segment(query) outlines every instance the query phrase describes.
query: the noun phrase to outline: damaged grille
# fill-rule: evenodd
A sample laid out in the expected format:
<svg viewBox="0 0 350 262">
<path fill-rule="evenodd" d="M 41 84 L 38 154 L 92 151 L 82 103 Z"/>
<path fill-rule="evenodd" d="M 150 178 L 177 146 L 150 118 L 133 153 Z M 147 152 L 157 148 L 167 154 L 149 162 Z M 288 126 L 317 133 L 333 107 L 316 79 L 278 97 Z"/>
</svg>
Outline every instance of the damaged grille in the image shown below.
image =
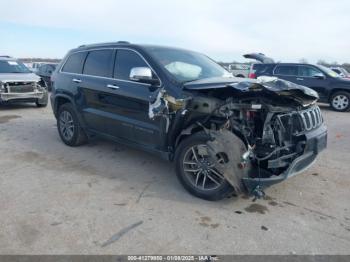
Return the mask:
<svg viewBox="0 0 350 262">
<path fill-rule="evenodd" d="M 321 112 L 318 106 L 317 106 L 310 108 L 310 109 L 299 112 L 299 114 L 302 120 L 305 130 L 308 131 L 314 129 L 318 127 L 323 123 L 323 119 L 321 113 Z"/>
<path fill-rule="evenodd" d="M 11 83 L 7 83 L 7 92 L 10 93 L 23 93 L 34 92 L 35 87 L 35 83 L 31 82 L 13 82 Z"/>
<path fill-rule="evenodd" d="M 291 135 L 297 135 L 304 132 L 312 130 L 322 125 L 323 121 L 322 115 L 320 110 L 318 106 L 315 106 L 308 109 L 300 111 L 296 111 L 286 114 L 282 114 L 277 116 L 279 120 L 283 127 L 284 133 L 288 138 Z"/>
</svg>

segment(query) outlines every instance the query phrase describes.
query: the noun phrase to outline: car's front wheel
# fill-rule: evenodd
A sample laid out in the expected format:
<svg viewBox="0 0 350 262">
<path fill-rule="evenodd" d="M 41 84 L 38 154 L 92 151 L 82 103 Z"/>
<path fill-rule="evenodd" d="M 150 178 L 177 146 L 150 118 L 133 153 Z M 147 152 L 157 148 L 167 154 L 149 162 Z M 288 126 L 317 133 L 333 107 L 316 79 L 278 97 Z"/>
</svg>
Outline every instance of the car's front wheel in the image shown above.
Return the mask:
<svg viewBox="0 0 350 262">
<path fill-rule="evenodd" d="M 35 101 L 37 107 L 46 107 L 48 103 L 48 95 L 46 91 L 44 95 L 41 99 L 37 99 L 36 102 Z"/>
<path fill-rule="evenodd" d="M 78 146 L 87 142 L 87 137 L 84 131 L 80 125 L 77 115 L 71 103 L 67 103 L 60 106 L 58 111 L 57 124 L 59 134 L 61 138 L 64 143 L 70 146 Z"/>
<path fill-rule="evenodd" d="M 184 187 L 192 194 L 200 198 L 211 201 L 220 200 L 233 194 L 234 191 L 232 186 L 227 181 L 223 175 L 219 172 L 214 163 L 205 152 L 206 152 L 207 142 L 210 138 L 203 132 L 199 132 L 185 139 L 178 147 L 175 157 L 176 171 L 178 178 Z M 225 161 L 224 159 L 219 159 L 220 155 L 216 162 Z"/>
<path fill-rule="evenodd" d="M 350 92 L 340 91 L 339 92 L 335 92 L 331 97 L 330 102 L 330 104 L 333 110 L 341 112 L 349 111 L 350 109 Z"/>
</svg>

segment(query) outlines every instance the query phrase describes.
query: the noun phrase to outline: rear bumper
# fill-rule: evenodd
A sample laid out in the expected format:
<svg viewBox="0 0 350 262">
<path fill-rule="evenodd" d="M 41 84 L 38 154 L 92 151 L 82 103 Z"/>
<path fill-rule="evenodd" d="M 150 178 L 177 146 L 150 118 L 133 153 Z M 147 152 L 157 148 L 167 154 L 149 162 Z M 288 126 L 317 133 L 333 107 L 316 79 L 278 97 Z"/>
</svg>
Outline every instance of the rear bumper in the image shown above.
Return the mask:
<svg viewBox="0 0 350 262">
<path fill-rule="evenodd" d="M 277 183 L 279 183 L 285 180 L 290 177 L 294 176 L 303 172 L 314 164 L 316 160 L 317 155 L 327 147 L 327 129 L 324 124 L 316 129 L 306 134 L 306 145 L 303 154 L 295 159 L 290 165 L 287 170 L 282 173 L 278 175 L 274 175 L 268 178 L 256 178 L 244 177 L 242 180 L 248 191 L 250 194 L 258 186 L 265 188 Z"/>
<path fill-rule="evenodd" d="M 46 91 L 33 91 L 35 92 L 19 93 L 0 93 L 0 102 L 2 101 L 7 102 L 19 100 L 20 101 L 27 100 L 31 100 L 35 101 L 35 100 L 44 98 Z"/>
</svg>

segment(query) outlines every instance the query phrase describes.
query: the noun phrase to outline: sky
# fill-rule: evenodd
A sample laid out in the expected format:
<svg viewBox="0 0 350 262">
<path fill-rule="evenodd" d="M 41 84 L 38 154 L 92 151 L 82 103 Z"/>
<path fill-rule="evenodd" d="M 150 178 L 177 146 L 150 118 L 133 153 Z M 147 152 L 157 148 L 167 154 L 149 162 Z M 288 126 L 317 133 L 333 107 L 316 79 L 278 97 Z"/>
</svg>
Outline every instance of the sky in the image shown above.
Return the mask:
<svg viewBox="0 0 350 262">
<path fill-rule="evenodd" d="M 330 62 L 336 61 L 339 63 L 350 62 L 350 0 L 296 0 L 292 1 L 266 0 L 247 0 L 243 1 L 221 0 L 100 0 L 54 0 L 50 1 L 32 0 L 0 0 L 0 55 L 10 55 L 16 57 L 62 58 L 69 50 L 83 44 L 124 40 L 134 43 L 174 46 L 198 51 L 206 54 L 215 60 L 227 62 L 236 61 L 244 62 L 243 54 L 251 52 L 260 52 L 281 62 L 296 62 L 303 58 L 312 64 L 321 59 Z"/>
</svg>

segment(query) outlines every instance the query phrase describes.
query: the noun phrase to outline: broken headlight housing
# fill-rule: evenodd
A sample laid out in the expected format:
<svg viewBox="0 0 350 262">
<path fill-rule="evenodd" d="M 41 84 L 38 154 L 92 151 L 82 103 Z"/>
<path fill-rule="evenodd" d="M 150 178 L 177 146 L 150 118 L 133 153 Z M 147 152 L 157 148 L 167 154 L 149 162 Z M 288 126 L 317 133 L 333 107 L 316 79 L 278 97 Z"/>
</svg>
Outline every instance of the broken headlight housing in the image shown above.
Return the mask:
<svg viewBox="0 0 350 262">
<path fill-rule="evenodd" d="M 32 84 L 34 88 L 34 90 L 40 91 L 42 91 L 40 92 L 45 91 L 46 87 L 45 83 L 42 81 L 41 82 L 37 82 Z M 41 83 L 44 83 L 44 86 L 41 85 Z"/>
</svg>

